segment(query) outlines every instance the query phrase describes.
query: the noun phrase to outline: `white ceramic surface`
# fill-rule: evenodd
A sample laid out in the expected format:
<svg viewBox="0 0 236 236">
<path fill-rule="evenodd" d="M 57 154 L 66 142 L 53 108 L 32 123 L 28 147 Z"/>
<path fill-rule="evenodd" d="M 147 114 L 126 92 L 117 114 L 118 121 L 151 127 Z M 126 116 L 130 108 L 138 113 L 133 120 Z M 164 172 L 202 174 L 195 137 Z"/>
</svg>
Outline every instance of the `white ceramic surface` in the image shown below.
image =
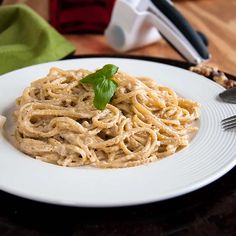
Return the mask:
<svg viewBox="0 0 236 236">
<path fill-rule="evenodd" d="M 203 77 L 188 71 L 158 63 L 132 59 L 104 58 L 87 58 L 53 62 L 29 67 L 6 74 L 0 77 L 0 114 L 7 116 L 8 120 L 4 130 L 0 134 L 0 189 L 13 194 L 31 199 L 49 203 L 74 206 L 103 207 L 133 205 L 152 202 L 170 198 L 190 192 L 208 184 L 220 177 L 236 165 L 236 138 L 235 131 L 223 131 L 219 122 L 224 118 L 236 113 L 236 105 L 223 103 L 217 98 L 219 92 L 223 91 L 222 87 Z M 160 83 L 173 88 L 178 94 L 201 103 L 201 116 L 199 124 L 199 131 L 192 141 L 189 147 L 165 159 L 146 165 L 122 169 L 100 169 L 84 167 L 78 168 L 66 168 L 42 162 L 29 157 L 14 148 L 5 137 L 11 126 L 10 122 L 11 110 L 15 100 L 30 82 L 47 74 L 50 67 L 54 66 L 66 69 L 84 68 L 92 70 L 109 63 L 117 64 L 120 69 L 134 76 L 146 76 L 155 79 Z"/>
</svg>

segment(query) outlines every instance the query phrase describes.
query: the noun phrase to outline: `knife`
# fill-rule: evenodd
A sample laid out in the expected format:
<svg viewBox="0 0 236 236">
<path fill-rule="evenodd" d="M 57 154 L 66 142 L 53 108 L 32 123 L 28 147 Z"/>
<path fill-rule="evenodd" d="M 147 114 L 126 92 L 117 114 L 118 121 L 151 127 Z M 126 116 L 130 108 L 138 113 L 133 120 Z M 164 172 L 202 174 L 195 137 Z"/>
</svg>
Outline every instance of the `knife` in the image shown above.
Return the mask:
<svg viewBox="0 0 236 236">
<path fill-rule="evenodd" d="M 236 105 L 236 87 L 234 87 L 229 89 L 228 89 L 219 94 L 219 97 L 225 102 L 231 103 L 235 103 Z"/>
</svg>

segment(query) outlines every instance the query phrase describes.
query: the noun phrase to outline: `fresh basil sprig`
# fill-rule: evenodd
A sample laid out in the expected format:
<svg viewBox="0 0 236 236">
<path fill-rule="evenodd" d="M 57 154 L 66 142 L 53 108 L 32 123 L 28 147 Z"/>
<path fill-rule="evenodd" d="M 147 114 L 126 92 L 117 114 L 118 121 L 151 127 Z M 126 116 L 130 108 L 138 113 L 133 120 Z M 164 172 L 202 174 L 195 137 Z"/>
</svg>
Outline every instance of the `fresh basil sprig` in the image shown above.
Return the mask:
<svg viewBox="0 0 236 236">
<path fill-rule="evenodd" d="M 98 70 L 95 72 L 86 76 L 81 80 L 79 81 L 82 83 L 94 85 L 93 86 L 95 93 L 95 95 L 93 103 L 96 108 L 101 110 L 105 109 L 106 105 L 110 100 L 114 94 L 118 85 L 117 84 L 112 78 L 117 72 L 119 68 L 116 66 L 112 64 L 108 64 L 104 66 L 103 67 L 103 68 Z"/>
</svg>

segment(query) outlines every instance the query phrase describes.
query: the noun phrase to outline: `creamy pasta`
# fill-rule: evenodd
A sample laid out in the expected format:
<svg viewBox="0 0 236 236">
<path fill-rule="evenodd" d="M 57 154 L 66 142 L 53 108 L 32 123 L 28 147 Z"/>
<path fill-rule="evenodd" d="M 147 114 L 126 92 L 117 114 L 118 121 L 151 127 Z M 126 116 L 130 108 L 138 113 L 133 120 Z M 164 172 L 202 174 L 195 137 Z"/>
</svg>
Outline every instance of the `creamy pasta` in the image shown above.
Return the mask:
<svg viewBox="0 0 236 236">
<path fill-rule="evenodd" d="M 0 116 L 0 129 L 3 128 L 4 125 L 6 121 L 6 117 L 5 117 L 1 115 Z"/>
<path fill-rule="evenodd" d="M 31 83 L 24 91 L 21 97 L 17 99 L 17 110 L 15 111 L 16 123 L 15 135 L 16 145 L 21 151 L 37 159 L 63 166 L 75 166 L 90 165 L 103 168 L 129 167 L 151 162 L 170 155 L 189 145 L 189 136 L 198 129 L 191 124 L 199 117 L 199 103 L 180 97 L 171 89 L 157 83 L 151 79 L 143 77 L 136 78 L 119 71 L 113 78 L 117 82 L 118 86 L 112 99 L 103 111 L 96 109 L 93 104 L 94 92 L 91 85 L 83 84 L 79 81 L 91 72 L 83 69 L 66 71 L 56 68 L 52 68 L 47 76 Z"/>
</svg>

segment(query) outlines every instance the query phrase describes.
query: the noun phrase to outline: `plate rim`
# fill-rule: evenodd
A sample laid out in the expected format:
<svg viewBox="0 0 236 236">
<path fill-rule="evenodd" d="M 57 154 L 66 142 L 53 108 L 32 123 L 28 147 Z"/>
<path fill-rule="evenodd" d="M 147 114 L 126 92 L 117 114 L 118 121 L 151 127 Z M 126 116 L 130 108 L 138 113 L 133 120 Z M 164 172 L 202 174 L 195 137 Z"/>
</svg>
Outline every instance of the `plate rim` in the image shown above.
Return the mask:
<svg viewBox="0 0 236 236">
<path fill-rule="evenodd" d="M 46 199 L 39 199 L 30 197 L 26 194 L 20 193 L 16 191 L 9 191 L 0 185 L 0 190 L 4 191 L 13 195 L 40 202 L 53 204 L 56 205 L 87 207 L 112 207 L 131 206 L 150 203 L 157 202 L 174 198 L 191 192 L 199 189 L 213 182 L 221 177 L 232 169 L 233 169 L 236 164 L 236 158 L 234 162 L 230 162 L 229 164 L 219 171 L 202 180 L 197 181 L 197 182 L 194 186 L 190 186 L 181 190 L 176 190 L 172 195 L 166 194 L 170 196 L 166 197 L 165 196 L 160 199 L 156 200 L 155 199 L 151 200 L 138 201 L 134 203 L 127 203 L 129 202 L 118 204 L 107 204 L 103 205 L 99 203 L 100 204 L 91 204 L 85 205 L 87 204 L 80 205 L 76 204 L 76 205 L 72 202 L 51 201 Z M 169 59 L 162 59 L 162 62 L 155 60 L 160 58 L 153 58 L 153 60 L 146 59 L 147 57 L 137 56 L 122 56 L 102 55 L 87 55 L 85 56 L 79 56 L 74 58 L 66 59 L 67 60 L 74 60 L 96 58 L 105 58 L 103 59 L 109 58 L 126 59 L 143 60 L 149 62 L 154 62 L 186 70 L 186 69 L 182 67 L 175 66 L 164 62 L 164 61 Z M 59 61 L 53 61 L 51 62 L 43 63 L 26 67 L 19 69 L 13 71 L 0 76 L 0 79 L 5 76 L 9 74 L 14 73 L 27 68 L 32 68 L 36 66 L 53 63 Z M 184 65 L 191 65 L 190 63 L 178 61 L 176 62 L 180 62 Z M 211 80 L 215 84 L 222 88 L 220 85 Z M 209 79 L 209 78 L 199 75 L 200 76 Z M 187 70 L 189 72 L 194 73 L 188 70 Z M 170 61 L 175 61 L 174 59 Z M 148 57 L 148 58 L 152 58 L 153 57 Z"/>
</svg>

